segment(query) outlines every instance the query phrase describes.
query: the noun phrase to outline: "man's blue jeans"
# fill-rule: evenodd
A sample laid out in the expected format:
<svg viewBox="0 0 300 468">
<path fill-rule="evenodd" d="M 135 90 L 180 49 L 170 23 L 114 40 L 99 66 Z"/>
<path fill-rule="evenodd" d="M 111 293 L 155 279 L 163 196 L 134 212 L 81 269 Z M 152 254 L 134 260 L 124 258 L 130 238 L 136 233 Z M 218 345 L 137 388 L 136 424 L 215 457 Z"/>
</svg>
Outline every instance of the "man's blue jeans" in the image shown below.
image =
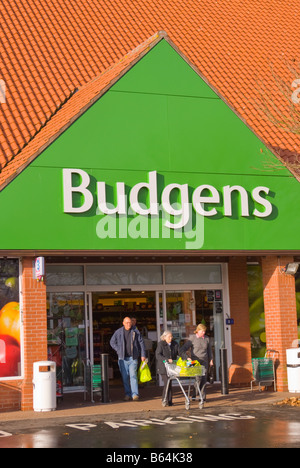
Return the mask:
<svg viewBox="0 0 300 468">
<path fill-rule="evenodd" d="M 133 359 L 131 356 L 127 358 L 118 360 L 119 367 L 121 374 L 125 391 L 125 395 L 131 397 L 138 396 L 138 382 L 137 375 L 138 361 Z"/>
</svg>

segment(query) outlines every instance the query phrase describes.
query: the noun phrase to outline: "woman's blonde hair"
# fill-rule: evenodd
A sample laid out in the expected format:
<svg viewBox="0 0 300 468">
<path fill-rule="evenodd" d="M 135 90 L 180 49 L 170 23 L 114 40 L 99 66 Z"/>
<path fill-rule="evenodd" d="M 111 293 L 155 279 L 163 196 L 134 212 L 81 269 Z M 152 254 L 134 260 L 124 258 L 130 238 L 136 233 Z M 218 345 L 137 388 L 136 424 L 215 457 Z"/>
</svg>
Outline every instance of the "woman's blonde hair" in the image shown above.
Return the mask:
<svg viewBox="0 0 300 468">
<path fill-rule="evenodd" d="M 172 335 L 172 332 L 168 330 L 164 331 L 160 338 L 162 341 L 166 341 L 165 340 L 168 335 Z"/>
<path fill-rule="evenodd" d="M 205 332 L 207 329 L 207 327 L 203 324 L 199 324 L 194 332 L 195 334 L 200 331 L 201 331 L 201 330 Z"/>
</svg>

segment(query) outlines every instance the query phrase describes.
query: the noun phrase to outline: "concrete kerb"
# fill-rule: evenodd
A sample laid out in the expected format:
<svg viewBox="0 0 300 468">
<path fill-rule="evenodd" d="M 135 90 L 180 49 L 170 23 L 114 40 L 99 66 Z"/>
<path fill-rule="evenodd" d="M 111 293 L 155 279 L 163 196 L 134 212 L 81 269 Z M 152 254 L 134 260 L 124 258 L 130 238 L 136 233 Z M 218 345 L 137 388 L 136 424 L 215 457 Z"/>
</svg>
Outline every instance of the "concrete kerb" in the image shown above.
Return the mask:
<svg viewBox="0 0 300 468">
<path fill-rule="evenodd" d="M 73 395 L 67 395 L 62 402 L 58 403 L 56 411 L 43 412 L 27 411 L 19 411 L 0 413 L 0 425 L 2 422 L 23 421 L 37 421 L 54 419 L 92 417 L 104 419 L 118 417 L 122 415 L 139 413 L 148 414 L 159 411 L 163 413 L 167 411 L 169 415 L 179 410 L 184 410 L 185 406 L 185 401 L 181 392 L 175 389 L 173 399 L 173 406 L 166 408 L 162 407 L 161 398 L 161 389 L 157 387 L 149 387 L 140 390 L 141 399 L 138 401 L 123 402 L 120 397 L 121 390 L 111 392 L 111 399 L 110 403 L 104 404 L 99 401 L 93 404 L 89 402 L 85 402 L 82 397 L 78 399 Z M 190 410 L 204 411 L 219 407 L 234 408 L 254 408 L 258 405 L 264 405 L 270 407 L 287 398 L 296 397 L 300 398 L 300 394 L 293 394 L 286 392 L 259 391 L 256 387 L 253 392 L 248 388 L 230 388 L 229 395 L 222 395 L 219 388 L 213 386 L 213 388 L 208 388 L 207 397 L 203 410 L 199 410 L 197 402 L 191 402 Z"/>
</svg>

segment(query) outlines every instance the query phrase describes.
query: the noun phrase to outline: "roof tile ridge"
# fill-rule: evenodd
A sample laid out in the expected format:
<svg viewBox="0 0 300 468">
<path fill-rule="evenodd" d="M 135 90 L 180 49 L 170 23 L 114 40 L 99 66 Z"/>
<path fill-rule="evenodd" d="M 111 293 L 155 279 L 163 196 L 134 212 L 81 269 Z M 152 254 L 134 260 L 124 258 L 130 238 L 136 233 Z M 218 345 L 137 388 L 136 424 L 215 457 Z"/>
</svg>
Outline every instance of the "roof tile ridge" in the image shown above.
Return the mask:
<svg viewBox="0 0 300 468">
<path fill-rule="evenodd" d="M 168 38 L 167 32 L 163 31 L 158 31 L 146 40 L 130 51 L 124 55 L 117 61 L 112 64 L 100 73 L 90 80 L 78 88 L 78 92 L 90 86 L 94 83 L 103 78 L 112 71 L 117 68 L 125 62 L 129 64 L 136 59 L 139 59 L 141 54 L 148 52 L 152 48 L 163 38 Z"/>
</svg>

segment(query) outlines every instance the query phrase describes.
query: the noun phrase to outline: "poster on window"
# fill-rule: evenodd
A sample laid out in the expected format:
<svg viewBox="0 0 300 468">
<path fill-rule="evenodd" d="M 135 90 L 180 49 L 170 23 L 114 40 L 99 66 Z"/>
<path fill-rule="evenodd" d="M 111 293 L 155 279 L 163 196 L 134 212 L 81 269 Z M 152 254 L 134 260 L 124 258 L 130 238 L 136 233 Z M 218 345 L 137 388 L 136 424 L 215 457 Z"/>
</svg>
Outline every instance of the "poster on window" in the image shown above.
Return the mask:
<svg viewBox="0 0 300 468">
<path fill-rule="evenodd" d="M 0 379 L 3 378 L 17 377 L 21 375 L 20 322 L 19 291 L 19 259 L 0 259 Z"/>
</svg>

